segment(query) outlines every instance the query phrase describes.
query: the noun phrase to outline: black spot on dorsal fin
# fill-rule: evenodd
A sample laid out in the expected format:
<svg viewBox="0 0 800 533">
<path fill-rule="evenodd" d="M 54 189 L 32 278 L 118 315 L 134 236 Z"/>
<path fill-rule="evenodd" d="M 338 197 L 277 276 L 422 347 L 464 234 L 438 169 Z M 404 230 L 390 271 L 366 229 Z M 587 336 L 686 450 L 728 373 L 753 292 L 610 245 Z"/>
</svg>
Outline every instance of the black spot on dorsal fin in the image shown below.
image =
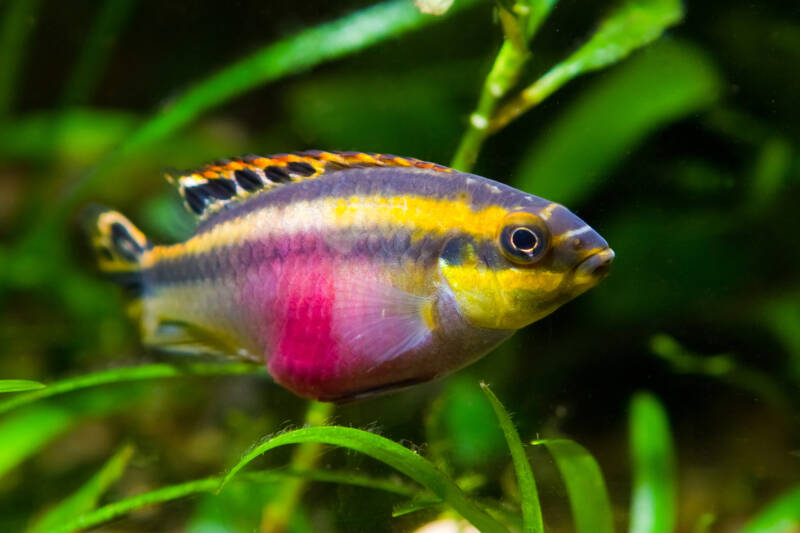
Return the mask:
<svg viewBox="0 0 800 533">
<path fill-rule="evenodd" d="M 259 177 L 258 173 L 250 169 L 246 168 L 244 169 L 239 169 L 234 171 L 234 176 L 237 184 L 246 191 L 251 192 L 259 189 L 264 185 L 261 178 Z"/>
<path fill-rule="evenodd" d="M 412 158 L 399 157 L 391 155 L 360 152 L 341 152 L 307 151 L 288 154 L 278 154 L 266 156 L 250 155 L 228 159 L 221 159 L 195 170 L 167 173 L 167 179 L 178 187 L 188 209 L 199 217 L 204 218 L 230 204 L 285 184 L 317 178 L 329 173 L 360 167 L 381 167 L 390 166 L 428 169 L 444 172 L 451 172 L 449 168 Z"/>
</svg>

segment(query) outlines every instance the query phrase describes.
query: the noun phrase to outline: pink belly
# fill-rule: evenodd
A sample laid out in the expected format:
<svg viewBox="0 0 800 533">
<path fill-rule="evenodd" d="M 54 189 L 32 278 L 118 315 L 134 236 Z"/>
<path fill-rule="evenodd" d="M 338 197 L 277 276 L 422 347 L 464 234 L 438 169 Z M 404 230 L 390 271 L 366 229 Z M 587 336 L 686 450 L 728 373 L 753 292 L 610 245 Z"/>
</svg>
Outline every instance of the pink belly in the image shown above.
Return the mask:
<svg viewBox="0 0 800 533">
<path fill-rule="evenodd" d="M 343 399 L 362 392 L 403 383 L 426 380 L 440 373 L 436 362 L 445 362 L 447 357 L 426 358 L 433 341 L 430 337 L 409 337 L 404 334 L 410 323 L 405 320 L 389 320 L 382 317 L 392 309 L 391 301 L 375 303 L 380 290 L 392 292 L 386 265 L 365 256 L 335 256 L 323 245 L 311 245 L 306 237 L 301 241 L 281 245 L 280 258 L 274 256 L 275 247 L 253 255 L 261 259 L 259 264 L 250 266 L 240 294 L 241 302 L 271 375 L 281 385 L 301 396 L 317 399 Z M 306 246 L 300 253 L 295 253 L 291 246 Z"/>
<path fill-rule="evenodd" d="M 317 397 L 328 382 L 335 379 L 342 370 L 342 364 L 339 347 L 333 334 L 334 280 L 331 270 L 318 266 L 309 270 L 306 264 L 306 268 L 294 274 L 289 273 L 282 278 L 283 282 L 277 292 L 273 307 L 274 313 L 269 321 L 271 331 L 268 364 L 269 372 L 279 383 L 303 396 Z"/>
</svg>

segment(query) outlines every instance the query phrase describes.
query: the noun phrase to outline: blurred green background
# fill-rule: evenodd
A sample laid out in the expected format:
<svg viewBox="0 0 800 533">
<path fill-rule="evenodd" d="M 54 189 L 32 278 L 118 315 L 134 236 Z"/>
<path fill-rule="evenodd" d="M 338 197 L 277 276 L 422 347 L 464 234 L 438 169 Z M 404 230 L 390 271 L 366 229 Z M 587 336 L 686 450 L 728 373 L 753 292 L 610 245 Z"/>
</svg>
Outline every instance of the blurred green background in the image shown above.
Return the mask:
<svg viewBox="0 0 800 533">
<path fill-rule="evenodd" d="M 618 254 L 611 276 L 594 290 L 525 330 L 480 362 L 444 381 L 335 409 L 335 423 L 374 430 L 402 444 L 414 443 L 442 469 L 499 501 L 514 493 L 508 448 L 477 383 L 487 380 L 512 413 L 523 439 L 566 436 L 581 443 L 595 456 L 606 478 L 618 529 L 626 528 L 632 481 L 627 432 L 629 401 L 635 392 L 648 389 L 661 400 L 670 418 L 677 461 L 677 531 L 736 531 L 768 503 L 800 482 L 800 174 L 800 5 L 791 1 L 685 3 L 685 19 L 654 43 L 608 69 L 579 77 L 484 144 L 474 171 L 566 205 L 603 234 Z M 164 167 L 192 167 L 220 157 L 316 148 L 396 153 L 447 164 L 452 159 L 503 36 L 495 5 L 487 1 L 460 2 L 443 18 L 415 16 L 410 4 L 385 13 L 409 22 L 370 41 L 350 43 L 377 30 L 375 19 L 319 53 L 327 33 L 301 33 L 329 21 L 360 15 L 369 2 L 186 2 L 3 0 L 0 11 L 0 379 L 28 379 L 49 383 L 68 376 L 176 358 L 144 351 L 124 311 L 124 295 L 95 273 L 78 223 L 80 207 L 94 201 L 120 209 L 158 242 L 172 242 L 190 235 L 193 223 L 162 176 Z M 306 403 L 260 376 L 249 375 L 152 380 L 87 389 L 0 414 L 0 531 L 20 531 L 79 487 L 124 444 L 136 450 L 103 498 L 105 502 L 225 471 L 261 436 L 302 424 Z M 220 496 L 197 496 L 137 511 L 102 527 L 101 531 L 254 531 L 273 485 L 234 487 Z M 297 531 L 407 531 L 437 516 L 439 508 L 391 518 L 398 497 L 351 486 L 311 483 L 290 526 Z M 531 44 L 533 55 L 522 76 L 526 85 L 580 45 L 617 2 L 561 0 Z M 570 510 L 551 458 L 531 451 L 548 531 L 571 531 Z M 319 465 L 388 476 L 391 470 L 364 456 L 331 449 Z M 188 102 L 210 98 L 211 105 L 170 120 Z M 261 465 L 286 465 L 289 452 L 279 450 Z M 198 89 L 198 83 L 218 72 L 214 94 Z M 222 71 L 246 57 L 262 59 Z M 284 43 L 257 57 L 269 43 Z"/>
</svg>

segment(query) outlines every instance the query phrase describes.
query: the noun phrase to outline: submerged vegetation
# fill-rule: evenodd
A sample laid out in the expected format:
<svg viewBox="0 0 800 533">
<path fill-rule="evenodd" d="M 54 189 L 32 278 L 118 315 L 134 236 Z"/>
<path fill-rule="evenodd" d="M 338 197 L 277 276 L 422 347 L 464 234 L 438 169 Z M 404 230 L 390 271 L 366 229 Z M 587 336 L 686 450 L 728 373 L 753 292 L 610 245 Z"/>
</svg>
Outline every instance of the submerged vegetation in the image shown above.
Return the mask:
<svg viewBox="0 0 800 533">
<path fill-rule="evenodd" d="M 442 16 L 424 14 L 409 0 L 309 4 L 301 8 L 260 2 L 201 6 L 179 2 L 161 6 L 114 0 L 65 6 L 48 1 L 10 0 L 0 5 L 0 400 L 0 530 L 37 532 L 108 531 L 410 531 L 439 519 L 485 531 L 636 533 L 727 531 L 800 532 L 800 253 L 792 241 L 800 195 L 796 64 L 800 59 L 800 21 L 793 5 L 735 6 L 721 0 L 686 6 L 677 0 L 626 0 L 593 3 L 547 0 L 456 0 Z M 124 313 L 124 297 L 93 273 L 80 239 L 77 211 L 96 199 L 128 210 L 150 233 L 169 241 L 187 236 L 193 224 L 160 176 L 163 166 L 193 166 L 218 157 L 306 149 L 364 150 L 414 156 L 486 175 L 569 206 L 602 231 L 619 255 L 612 276 L 595 291 L 518 335 L 481 361 L 447 380 L 344 406 L 307 403 L 271 384 L 262 366 L 143 353 Z"/>
</svg>

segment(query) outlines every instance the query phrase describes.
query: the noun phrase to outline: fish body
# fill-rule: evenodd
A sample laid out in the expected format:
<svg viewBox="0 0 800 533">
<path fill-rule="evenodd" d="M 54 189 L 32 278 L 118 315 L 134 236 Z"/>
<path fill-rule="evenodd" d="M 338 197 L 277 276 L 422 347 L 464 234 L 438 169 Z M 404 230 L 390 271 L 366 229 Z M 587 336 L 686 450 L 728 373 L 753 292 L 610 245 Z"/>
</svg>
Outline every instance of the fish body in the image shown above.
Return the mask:
<svg viewBox="0 0 800 533">
<path fill-rule="evenodd" d="M 414 159 L 363 153 L 304 152 L 296 154 L 228 159 L 173 178 L 189 208 L 201 218 L 195 233 L 182 244 L 154 245 L 120 213 L 104 209 L 93 214 L 92 237 L 102 269 L 135 289 L 144 344 L 171 351 L 220 353 L 264 361 L 273 379 L 296 394 L 325 401 L 340 401 L 443 377 L 481 357 L 520 328 L 544 316 L 603 279 L 614 256 L 606 241 L 567 208 L 491 180 Z"/>
</svg>

